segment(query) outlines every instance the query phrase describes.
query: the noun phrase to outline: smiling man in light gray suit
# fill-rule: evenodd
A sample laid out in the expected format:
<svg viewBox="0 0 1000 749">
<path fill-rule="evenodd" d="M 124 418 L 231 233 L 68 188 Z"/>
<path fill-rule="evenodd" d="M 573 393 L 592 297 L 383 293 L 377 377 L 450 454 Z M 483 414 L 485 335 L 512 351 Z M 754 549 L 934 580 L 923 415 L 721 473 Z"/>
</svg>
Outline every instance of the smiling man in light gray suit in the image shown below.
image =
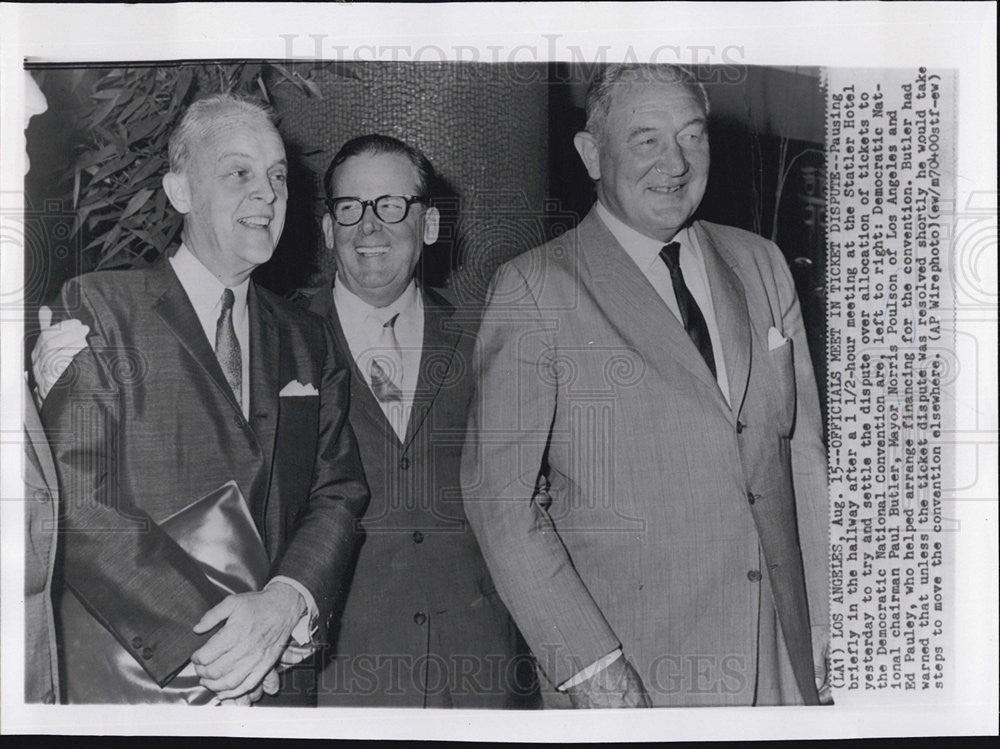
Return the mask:
<svg viewBox="0 0 1000 749">
<path fill-rule="evenodd" d="M 576 707 L 813 704 L 828 700 L 825 680 L 827 640 L 826 466 L 816 385 L 793 281 L 777 246 L 745 231 L 692 219 L 706 188 L 710 160 L 707 130 L 708 98 L 702 86 L 683 68 L 613 64 L 602 71 L 587 96 L 587 129 L 576 136 L 575 145 L 597 189 L 598 203 L 574 230 L 501 266 L 493 280 L 474 358 L 477 385 L 463 458 L 462 479 L 466 510 L 498 589 L 551 683 L 550 704 Z"/>
</svg>

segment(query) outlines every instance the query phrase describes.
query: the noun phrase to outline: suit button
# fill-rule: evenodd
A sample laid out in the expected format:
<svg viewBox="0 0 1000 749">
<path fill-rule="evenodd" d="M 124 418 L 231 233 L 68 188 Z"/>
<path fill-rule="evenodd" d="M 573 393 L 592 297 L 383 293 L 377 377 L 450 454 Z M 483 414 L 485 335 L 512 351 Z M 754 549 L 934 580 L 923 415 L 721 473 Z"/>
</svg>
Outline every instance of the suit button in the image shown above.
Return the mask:
<svg viewBox="0 0 1000 749">
<path fill-rule="evenodd" d="M 235 427 L 242 430 L 242 423 L 243 421 L 241 417 L 234 415 L 232 419 L 232 422 Z"/>
<path fill-rule="evenodd" d="M 762 577 L 760 570 L 750 570 L 747 574 L 747 579 L 752 582 L 759 582 Z"/>
<path fill-rule="evenodd" d="M 748 502 L 750 505 L 754 505 L 757 500 L 757 498 L 753 493 L 749 492 L 747 494 L 747 498 Z"/>
<path fill-rule="evenodd" d="M 413 542 L 418 544 L 422 543 L 424 538 L 423 534 L 419 531 L 415 531 L 412 535 Z"/>
<path fill-rule="evenodd" d="M 134 649 L 138 649 L 142 647 L 143 643 L 142 639 L 137 636 L 132 639 L 131 644 Z"/>
<path fill-rule="evenodd" d="M 153 655 L 153 650 L 147 647 L 143 649 L 141 655 L 144 660 L 150 660 Z"/>
<path fill-rule="evenodd" d="M 404 456 L 399 460 L 399 465 L 402 470 L 407 470 L 410 466 L 410 461 L 408 457 Z"/>
<path fill-rule="evenodd" d="M 419 626 L 421 626 L 425 623 L 427 619 L 426 615 L 422 612 L 416 612 L 413 617 L 414 622 Z"/>
<path fill-rule="evenodd" d="M 746 425 L 742 422 L 738 421 L 736 425 L 736 430 L 738 434 L 741 434 L 744 430 Z"/>
</svg>

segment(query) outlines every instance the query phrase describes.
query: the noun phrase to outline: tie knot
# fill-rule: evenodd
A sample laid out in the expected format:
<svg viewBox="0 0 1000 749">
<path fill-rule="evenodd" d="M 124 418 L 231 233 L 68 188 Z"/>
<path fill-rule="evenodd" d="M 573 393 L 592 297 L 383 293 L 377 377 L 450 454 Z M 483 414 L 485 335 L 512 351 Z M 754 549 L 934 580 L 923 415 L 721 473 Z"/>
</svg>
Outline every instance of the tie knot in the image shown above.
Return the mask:
<svg viewBox="0 0 1000 749">
<path fill-rule="evenodd" d="M 660 257 L 672 272 L 676 272 L 679 268 L 680 242 L 671 242 L 662 247 L 660 253 Z"/>
<path fill-rule="evenodd" d="M 392 331 L 399 316 L 398 312 L 393 314 L 387 318 L 381 310 L 377 310 L 368 314 L 367 319 L 369 325 L 381 332 L 383 328 Z"/>
<path fill-rule="evenodd" d="M 235 300 L 235 295 L 231 288 L 225 288 L 222 295 L 222 311 L 224 312 L 233 308 Z"/>
</svg>

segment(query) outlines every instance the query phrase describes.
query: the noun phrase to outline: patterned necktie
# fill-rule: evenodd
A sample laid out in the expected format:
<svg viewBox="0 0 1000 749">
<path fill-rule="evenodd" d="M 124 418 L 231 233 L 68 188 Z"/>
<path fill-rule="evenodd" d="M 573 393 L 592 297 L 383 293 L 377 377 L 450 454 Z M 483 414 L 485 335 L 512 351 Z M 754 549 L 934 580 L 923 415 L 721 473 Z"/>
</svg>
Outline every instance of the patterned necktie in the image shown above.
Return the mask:
<svg viewBox="0 0 1000 749">
<path fill-rule="evenodd" d="M 713 349 L 705 318 L 685 283 L 680 265 L 680 243 L 672 242 L 662 248 L 659 255 L 669 270 L 675 295 L 685 330 L 701 354 L 713 375 L 717 376 Z"/>
<path fill-rule="evenodd" d="M 233 320 L 234 293 L 229 287 L 223 291 L 221 312 L 217 324 L 215 344 L 215 352 L 223 372 L 232 390 L 237 402 L 242 405 L 242 373 L 241 348 L 236 336 Z"/>
<path fill-rule="evenodd" d="M 396 383 L 402 383 L 402 358 L 400 349 L 394 330 L 394 326 L 398 316 L 398 312 L 381 326 L 374 353 L 369 366 L 369 373 L 372 389 L 377 399 L 382 402 L 402 401 L 403 397 L 402 391 Z"/>
</svg>

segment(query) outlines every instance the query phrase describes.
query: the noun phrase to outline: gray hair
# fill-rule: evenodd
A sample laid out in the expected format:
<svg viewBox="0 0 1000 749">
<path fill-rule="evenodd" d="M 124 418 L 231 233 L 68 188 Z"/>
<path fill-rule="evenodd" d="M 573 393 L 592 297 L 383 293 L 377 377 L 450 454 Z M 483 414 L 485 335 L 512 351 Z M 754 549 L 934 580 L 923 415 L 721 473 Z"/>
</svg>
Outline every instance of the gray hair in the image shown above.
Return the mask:
<svg viewBox="0 0 1000 749">
<path fill-rule="evenodd" d="M 197 100 L 188 107 L 179 124 L 169 138 L 168 147 L 170 171 L 181 174 L 186 167 L 195 143 L 206 136 L 211 129 L 232 125 L 239 122 L 256 124 L 276 130 L 274 113 L 269 107 L 233 93 L 218 93 Z"/>
<path fill-rule="evenodd" d="M 585 107 L 586 113 L 586 130 L 599 139 L 603 138 L 606 121 L 612 105 L 612 96 L 615 86 L 649 83 L 684 86 L 700 100 L 707 116 L 709 112 L 709 98 L 703 85 L 698 81 L 693 72 L 683 66 L 663 64 L 639 63 L 613 63 L 603 67 L 593 79 L 588 90 Z"/>
</svg>

